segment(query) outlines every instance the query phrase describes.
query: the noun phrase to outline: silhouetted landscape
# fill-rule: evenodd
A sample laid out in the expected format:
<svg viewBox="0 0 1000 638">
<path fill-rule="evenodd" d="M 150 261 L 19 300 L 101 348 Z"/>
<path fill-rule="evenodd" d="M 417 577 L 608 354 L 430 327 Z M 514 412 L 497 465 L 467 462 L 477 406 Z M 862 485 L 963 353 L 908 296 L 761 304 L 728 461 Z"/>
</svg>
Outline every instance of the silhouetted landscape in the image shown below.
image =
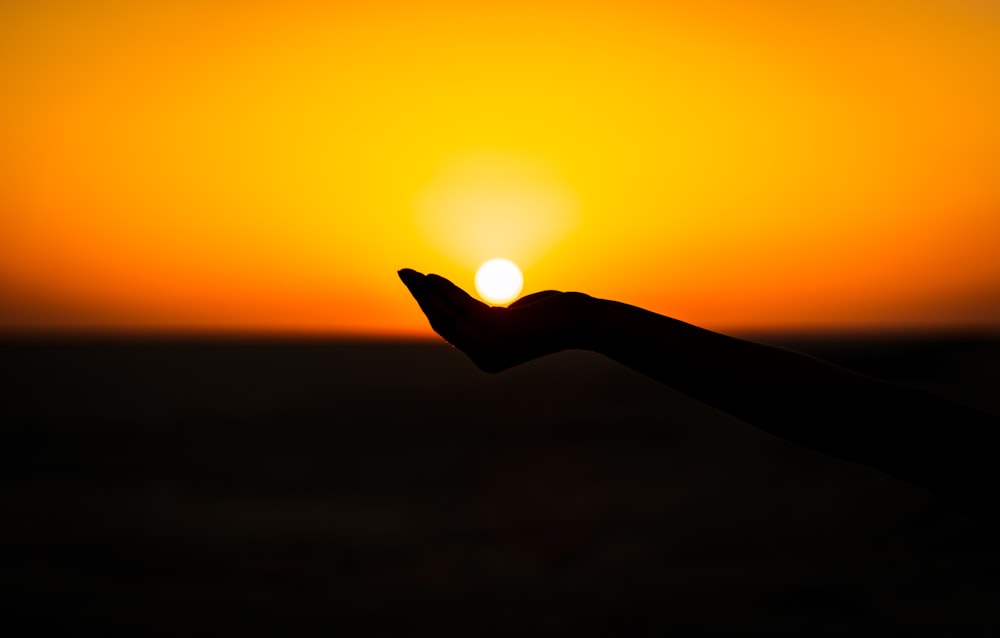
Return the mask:
<svg viewBox="0 0 1000 638">
<path fill-rule="evenodd" d="M 561 353 L 498 375 L 483 374 L 460 353 L 441 343 L 174 338 L 9 339 L 0 346 L 3 379 L 3 601 L 5 624 L 71 635 L 301 635 L 317 630 L 331 635 L 544 636 L 759 636 L 838 635 L 982 636 L 1000 633 L 1000 539 L 922 491 L 872 470 L 787 444 L 589 352 Z M 761 337 L 878 377 L 909 384 L 1000 414 L 1000 338 L 979 336 L 771 336 Z"/>
</svg>

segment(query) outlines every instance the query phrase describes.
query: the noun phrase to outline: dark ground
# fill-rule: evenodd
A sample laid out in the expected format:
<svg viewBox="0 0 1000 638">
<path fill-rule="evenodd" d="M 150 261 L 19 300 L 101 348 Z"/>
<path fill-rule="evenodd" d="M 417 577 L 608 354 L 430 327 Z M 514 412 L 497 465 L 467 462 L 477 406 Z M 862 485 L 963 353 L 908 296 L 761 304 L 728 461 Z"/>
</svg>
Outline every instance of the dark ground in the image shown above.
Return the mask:
<svg viewBox="0 0 1000 638">
<path fill-rule="evenodd" d="M 785 444 L 587 352 L 557 355 L 494 377 L 479 372 L 459 353 L 439 344 L 180 340 L 10 341 L 0 344 L 0 372 L 4 381 L 0 486 L 3 634 L 35 636 L 56 628 L 63 635 L 238 635 L 641 636 L 1000 635 L 1000 541 L 921 491 L 868 469 Z M 770 339 L 884 378 L 906 382 L 1000 414 L 1000 339 L 967 338 Z"/>
</svg>

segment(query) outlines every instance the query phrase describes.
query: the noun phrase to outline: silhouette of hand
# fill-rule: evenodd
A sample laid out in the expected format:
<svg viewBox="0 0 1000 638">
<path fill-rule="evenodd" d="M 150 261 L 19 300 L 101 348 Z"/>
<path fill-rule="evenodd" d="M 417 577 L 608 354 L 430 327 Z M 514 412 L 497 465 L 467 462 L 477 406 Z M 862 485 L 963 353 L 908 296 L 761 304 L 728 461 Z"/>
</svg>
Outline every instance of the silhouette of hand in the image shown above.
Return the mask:
<svg viewBox="0 0 1000 638">
<path fill-rule="evenodd" d="M 447 279 L 434 274 L 425 275 L 410 269 L 402 269 L 398 274 L 427 317 L 433 329 L 446 340 L 470 357 L 477 367 L 487 372 L 495 373 L 544 355 L 584 345 L 585 309 L 595 300 L 583 293 L 544 291 L 525 296 L 508 307 L 491 307 L 477 300 Z"/>
<path fill-rule="evenodd" d="M 919 390 L 877 380 L 793 351 L 726 336 L 631 305 L 572 292 L 547 291 L 531 294 L 506 307 L 491 307 L 475 299 L 443 277 L 404 269 L 398 274 L 428 318 L 433 329 L 468 356 L 482 371 L 498 372 L 538 357 L 575 347 L 592 350 L 717 409 L 789 441 L 854 462 L 869 465 L 933 491 L 958 508 L 1000 530 L 996 491 L 1000 483 L 995 444 L 1000 425 L 996 417 Z"/>
</svg>

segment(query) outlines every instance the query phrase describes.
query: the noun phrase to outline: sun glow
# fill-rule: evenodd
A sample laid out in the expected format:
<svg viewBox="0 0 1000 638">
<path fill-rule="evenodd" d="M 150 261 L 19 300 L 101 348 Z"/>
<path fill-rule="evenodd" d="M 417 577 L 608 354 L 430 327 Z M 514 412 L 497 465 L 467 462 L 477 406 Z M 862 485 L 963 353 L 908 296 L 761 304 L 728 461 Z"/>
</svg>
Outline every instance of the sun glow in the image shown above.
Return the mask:
<svg viewBox="0 0 1000 638">
<path fill-rule="evenodd" d="M 523 287 L 523 276 L 517 265 L 506 259 L 490 259 L 480 266 L 475 277 L 475 286 L 478 293 L 484 300 L 494 304 L 505 304 L 517 298 Z"/>
<path fill-rule="evenodd" d="M 427 336 L 427 321 L 392 274 L 404 265 L 470 285 L 481 262 L 500 255 L 529 271 L 535 287 L 574 290 L 622 301 L 722 331 L 1000 327 L 1000 178 L 1000 4 L 985 1 L 757 0 L 576 2 L 415 0 L 365 2 L 157 0 L 93 2 L 4 2 L 0 12 L 0 330 L 280 332 L 378 336 Z"/>
<path fill-rule="evenodd" d="M 571 232 L 576 224 L 577 210 L 576 197 L 553 170 L 538 158 L 494 150 L 483 149 L 473 152 L 459 153 L 443 162 L 436 175 L 418 196 L 415 203 L 417 221 L 429 245 L 469 268 L 474 267 L 484 255 L 505 254 L 523 264 L 531 264 L 553 249 Z"/>
</svg>

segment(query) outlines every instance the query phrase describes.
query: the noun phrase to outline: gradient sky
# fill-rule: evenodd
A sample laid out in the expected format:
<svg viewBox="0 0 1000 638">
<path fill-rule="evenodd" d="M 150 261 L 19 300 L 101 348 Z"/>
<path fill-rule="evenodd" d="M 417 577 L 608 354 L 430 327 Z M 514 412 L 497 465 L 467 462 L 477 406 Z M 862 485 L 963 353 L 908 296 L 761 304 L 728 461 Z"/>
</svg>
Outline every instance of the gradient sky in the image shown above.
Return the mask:
<svg viewBox="0 0 1000 638">
<path fill-rule="evenodd" d="M 139 2 L 41 1 L 0 3 L 0 330 L 207 330 L 389 335 L 427 334 L 430 329 L 394 274 L 401 266 L 441 273 L 470 289 L 477 265 L 504 256 L 522 265 L 527 292 L 547 288 L 583 290 L 720 330 L 1000 327 L 1000 4 L 987 0 L 873 0 L 649 2 L 394 1 L 345 3 L 150 0 Z"/>
</svg>

